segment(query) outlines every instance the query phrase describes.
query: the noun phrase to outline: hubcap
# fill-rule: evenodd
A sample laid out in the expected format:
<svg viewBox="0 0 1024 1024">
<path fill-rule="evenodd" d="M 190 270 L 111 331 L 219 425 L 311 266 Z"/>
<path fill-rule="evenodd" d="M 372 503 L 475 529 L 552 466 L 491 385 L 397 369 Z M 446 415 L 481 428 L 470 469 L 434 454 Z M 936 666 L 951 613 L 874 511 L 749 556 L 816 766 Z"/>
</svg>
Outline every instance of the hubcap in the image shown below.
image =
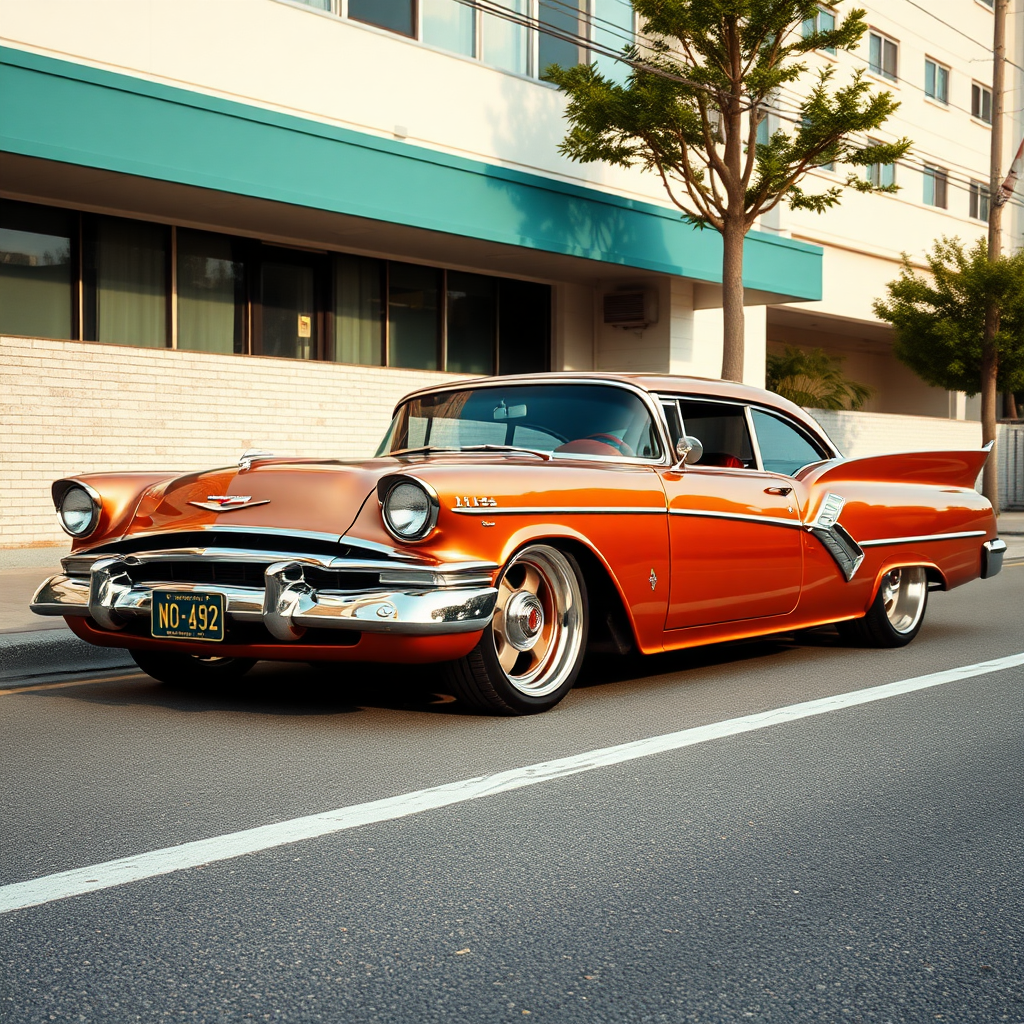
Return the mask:
<svg viewBox="0 0 1024 1024">
<path fill-rule="evenodd" d="M 507 566 L 498 585 L 498 598 L 491 629 L 495 652 L 500 666 L 510 684 L 524 695 L 538 697 L 547 695 L 558 689 L 571 674 L 579 655 L 582 642 L 582 597 L 576 574 L 567 559 L 557 549 L 537 544 L 520 552 Z"/>
<path fill-rule="evenodd" d="M 890 625 L 896 632 L 904 634 L 911 632 L 918 624 L 923 613 L 927 594 L 927 579 L 925 570 L 920 567 L 892 569 L 883 579 L 881 593 L 883 606 Z"/>
</svg>

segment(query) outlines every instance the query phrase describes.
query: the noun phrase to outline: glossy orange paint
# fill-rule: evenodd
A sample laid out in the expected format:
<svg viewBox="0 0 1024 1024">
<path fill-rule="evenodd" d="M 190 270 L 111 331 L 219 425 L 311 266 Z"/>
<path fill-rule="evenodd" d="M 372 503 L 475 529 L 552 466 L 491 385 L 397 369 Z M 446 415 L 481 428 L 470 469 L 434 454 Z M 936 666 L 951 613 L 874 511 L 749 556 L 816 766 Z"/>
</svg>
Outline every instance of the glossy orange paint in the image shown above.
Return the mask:
<svg viewBox="0 0 1024 1024">
<path fill-rule="evenodd" d="M 502 566 L 525 544 L 543 541 L 590 553 L 607 574 L 621 601 L 640 651 L 648 653 L 807 627 L 861 616 L 870 607 L 883 574 L 895 566 L 922 565 L 948 588 L 979 576 L 981 543 L 997 535 L 991 506 L 972 486 L 985 460 L 985 452 L 936 452 L 829 461 L 806 467 L 793 477 L 757 470 L 691 466 L 675 472 L 667 465 L 487 453 L 376 458 L 361 461 L 277 459 L 174 477 L 147 474 L 92 474 L 82 478 L 104 497 L 100 529 L 73 548 L 85 551 L 127 538 L 160 537 L 180 531 L 211 531 L 220 527 L 308 534 L 412 557 L 430 566 L 477 560 Z M 222 655 L 296 660 L 435 661 L 461 657 L 473 647 L 480 633 L 441 637 L 364 634 L 355 646 L 282 642 L 216 647 Z M 773 394 L 729 382 L 647 376 L 556 374 L 551 378 L 625 381 L 659 394 L 719 397 L 775 409 L 821 438 L 820 428 L 807 413 Z M 437 528 L 420 542 L 399 542 L 384 527 L 377 495 L 377 482 L 390 475 L 418 479 L 438 496 Z M 866 548 L 862 567 L 849 583 L 821 543 L 808 530 L 829 492 L 846 498 L 841 523 L 857 542 L 899 541 Z M 101 645 L 207 654 L 211 646 L 104 631 L 85 619 L 69 617 L 69 625 L 82 638 Z M 252 506 L 217 513 L 195 506 L 213 495 L 248 495 Z M 975 533 L 973 537 L 922 541 L 910 539 L 949 533 Z"/>
</svg>

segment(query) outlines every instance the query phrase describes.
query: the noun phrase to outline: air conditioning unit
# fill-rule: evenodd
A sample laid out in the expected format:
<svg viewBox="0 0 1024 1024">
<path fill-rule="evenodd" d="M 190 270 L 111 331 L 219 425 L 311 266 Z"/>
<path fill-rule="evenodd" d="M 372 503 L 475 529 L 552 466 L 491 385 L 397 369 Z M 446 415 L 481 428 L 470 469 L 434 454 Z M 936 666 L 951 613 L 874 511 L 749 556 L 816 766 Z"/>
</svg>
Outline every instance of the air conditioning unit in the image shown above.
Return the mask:
<svg viewBox="0 0 1024 1024">
<path fill-rule="evenodd" d="M 652 289 L 611 292 L 603 296 L 603 322 L 608 325 L 626 329 L 643 329 L 658 321 L 658 293 Z"/>
</svg>

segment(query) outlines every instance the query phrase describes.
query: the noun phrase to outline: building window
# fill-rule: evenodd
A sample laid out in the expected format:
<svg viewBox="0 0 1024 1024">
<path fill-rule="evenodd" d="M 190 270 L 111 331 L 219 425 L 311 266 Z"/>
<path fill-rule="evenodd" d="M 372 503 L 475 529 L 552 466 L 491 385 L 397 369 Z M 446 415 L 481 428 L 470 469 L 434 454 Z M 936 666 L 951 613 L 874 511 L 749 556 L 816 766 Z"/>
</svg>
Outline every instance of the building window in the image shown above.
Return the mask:
<svg viewBox="0 0 1024 1024">
<path fill-rule="evenodd" d="M 177 303 L 177 347 L 183 349 L 227 353 L 242 353 L 246 351 L 247 301 L 245 263 L 240 243 L 227 236 L 186 229 L 176 229 Z"/>
<path fill-rule="evenodd" d="M 989 190 L 986 184 L 971 180 L 969 196 L 969 217 L 983 221 L 987 221 L 989 217 Z"/>
<path fill-rule="evenodd" d="M 990 89 L 978 83 L 972 83 L 971 113 L 973 117 L 988 124 L 992 123 L 992 94 Z"/>
<path fill-rule="evenodd" d="M 758 124 L 756 130 L 756 134 L 755 143 L 757 146 L 768 145 L 770 141 L 769 115 L 764 114 Z"/>
<path fill-rule="evenodd" d="M 476 42 L 476 20 L 475 11 L 472 7 L 449 0 L 421 0 L 422 38 L 424 43 L 469 57 L 477 57 Z"/>
<path fill-rule="evenodd" d="M 590 36 L 594 43 L 604 49 L 619 53 L 627 46 L 632 46 L 635 41 L 634 13 L 631 4 L 616 0 L 591 0 Z M 600 73 L 606 78 L 623 86 L 632 70 L 629 65 L 610 57 L 592 53 L 590 57 Z"/>
<path fill-rule="evenodd" d="M 384 297 L 386 285 L 386 261 L 350 255 L 338 254 L 333 259 L 334 331 L 333 348 L 328 357 L 336 361 L 366 365 L 382 365 L 384 361 Z"/>
<path fill-rule="evenodd" d="M 409 37 L 415 37 L 415 11 L 414 0 L 348 0 L 348 16 L 352 19 L 376 26 Z"/>
<path fill-rule="evenodd" d="M 0 199 L 0 333 L 51 338 L 71 338 L 74 332 L 74 302 L 77 279 L 77 216 L 65 210 Z"/>
<path fill-rule="evenodd" d="M 538 41 L 538 72 L 543 78 L 545 69 L 552 64 L 557 64 L 564 68 L 587 62 L 587 51 L 576 40 L 585 37 L 586 25 L 584 20 L 586 0 L 539 0 L 538 15 L 540 30 Z M 546 33 L 545 28 L 552 30 Z"/>
<path fill-rule="evenodd" d="M 868 182 L 876 188 L 893 186 L 895 182 L 895 164 L 891 163 L 887 164 L 876 162 L 865 166 L 865 175 Z M 881 140 L 867 139 L 868 145 L 879 145 Z"/>
<path fill-rule="evenodd" d="M 949 105 L 949 68 L 934 61 L 926 58 L 925 63 L 925 95 L 938 102 Z"/>
<path fill-rule="evenodd" d="M 446 273 L 446 326 L 445 367 L 448 371 L 486 375 L 494 373 L 497 336 L 498 280 L 484 275 L 452 271 Z"/>
<path fill-rule="evenodd" d="M 440 348 L 441 334 L 441 273 L 434 268 L 412 264 L 393 262 L 389 264 L 388 303 L 388 366 L 430 370 L 442 369 Z"/>
<path fill-rule="evenodd" d="M 84 290 L 83 335 L 86 340 L 156 348 L 167 347 L 169 339 L 169 229 L 161 225 L 112 217 L 96 217 L 87 219 L 83 259 Z"/>
<path fill-rule="evenodd" d="M 947 209 L 947 171 L 942 168 L 925 165 L 923 175 L 923 202 L 927 205 Z"/>
<path fill-rule="evenodd" d="M 498 373 L 503 375 L 536 372 L 549 369 L 550 363 L 551 286 L 510 279 L 499 279 L 498 356 Z"/>
<path fill-rule="evenodd" d="M 513 17 L 485 13 L 482 18 L 482 60 L 491 67 L 517 74 L 524 75 L 529 74 L 528 48 L 529 39 L 526 26 L 517 19 L 526 20 L 528 0 L 494 0 L 494 6 L 505 8 Z"/>
<path fill-rule="evenodd" d="M 814 16 L 802 21 L 802 35 L 805 39 L 817 33 L 835 31 L 835 13 L 819 7 Z M 821 47 L 822 51 L 831 55 L 835 55 L 837 50 L 833 47 Z"/>
<path fill-rule="evenodd" d="M 873 31 L 869 35 L 869 66 L 871 71 L 877 75 L 884 77 L 892 81 L 896 81 L 898 77 L 898 43 L 891 39 Z"/>
</svg>

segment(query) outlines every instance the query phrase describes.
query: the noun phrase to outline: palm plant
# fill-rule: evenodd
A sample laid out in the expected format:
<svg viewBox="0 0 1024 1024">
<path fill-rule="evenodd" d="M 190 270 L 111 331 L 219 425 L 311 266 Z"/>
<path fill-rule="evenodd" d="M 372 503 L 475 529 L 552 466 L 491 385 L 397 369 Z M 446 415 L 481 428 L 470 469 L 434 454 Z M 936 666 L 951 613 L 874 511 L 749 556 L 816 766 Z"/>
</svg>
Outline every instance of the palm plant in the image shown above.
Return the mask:
<svg viewBox="0 0 1024 1024">
<path fill-rule="evenodd" d="M 766 388 L 803 407 L 837 410 L 847 409 L 859 410 L 873 393 L 873 387 L 847 379 L 842 372 L 843 357 L 830 355 L 820 348 L 805 351 L 788 345 L 782 353 L 767 353 Z"/>
</svg>

